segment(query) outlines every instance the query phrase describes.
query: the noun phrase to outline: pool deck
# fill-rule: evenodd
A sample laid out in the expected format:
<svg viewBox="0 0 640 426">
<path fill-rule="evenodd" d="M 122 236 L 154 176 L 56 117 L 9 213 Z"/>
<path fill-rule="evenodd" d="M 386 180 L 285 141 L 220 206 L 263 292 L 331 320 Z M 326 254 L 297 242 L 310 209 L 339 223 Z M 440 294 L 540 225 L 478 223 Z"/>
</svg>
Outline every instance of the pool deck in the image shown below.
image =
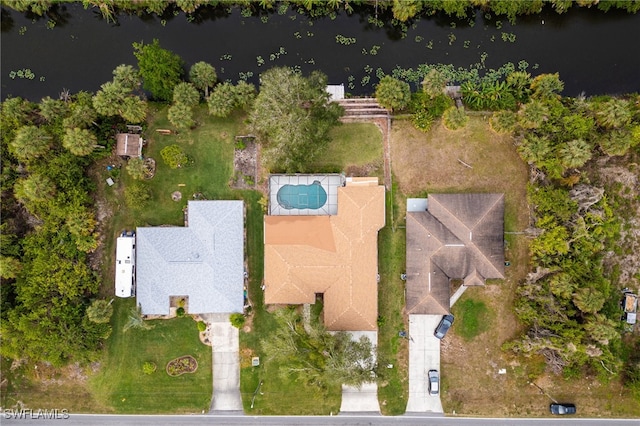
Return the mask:
<svg viewBox="0 0 640 426">
<path fill-rule="evenodd" d="M 270 176 L 269 183 L 269 215 L 309 216 L 328 215 L 336 215 L 338 210 L 338 188 L 342 186 L 345 180 L 344 176 L 337 174 L 313 175 L 298 174 L 296 175 L 282 175 L 276 174 Z M 314 181 L 318 181 L 327 194 L 327 202 L 319 208 L 315 209 L 284 209 L 277 201 L 277 196 L 279 189 L 285 185 L 312 185 Z"/>
</svg>

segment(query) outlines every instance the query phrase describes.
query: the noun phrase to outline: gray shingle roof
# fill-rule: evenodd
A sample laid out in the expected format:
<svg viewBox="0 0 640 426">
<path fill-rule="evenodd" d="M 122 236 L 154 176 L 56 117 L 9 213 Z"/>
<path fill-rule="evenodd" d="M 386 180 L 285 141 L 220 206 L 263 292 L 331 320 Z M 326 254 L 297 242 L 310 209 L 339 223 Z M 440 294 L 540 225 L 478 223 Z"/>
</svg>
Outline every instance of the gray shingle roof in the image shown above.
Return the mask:
<svg viewBox="0 0 640 426">
<path fill-rule="evenodd" d="M 169 314 L 169 296 L 188 296 L 188 313 L 223 313 L 242 312 L 244 301 L 243 291 L 244 275 L 244 209 L 242 201 L 217 201 L 189 201 L 188 212 L 189 223 L 187 227 L 143 227 L 137 229 L 136 262 L 137 301 L 141 308 L 143 314 L 153 314 L 164 315 Z"/>
<path fill-rule="evenodd" d="M 449 279 L 462 279 L 465 285 L 483 285 L 486 278 L 504 278 L 503 218 L 504 214 L 504 194 L 431 194 L 428 198 L 428 206 L 426 211 L 408 211 L 407 216 L 407 294 L 406 309 L 411 314 L 444 314 L 449 312 Z"/>
</svg>

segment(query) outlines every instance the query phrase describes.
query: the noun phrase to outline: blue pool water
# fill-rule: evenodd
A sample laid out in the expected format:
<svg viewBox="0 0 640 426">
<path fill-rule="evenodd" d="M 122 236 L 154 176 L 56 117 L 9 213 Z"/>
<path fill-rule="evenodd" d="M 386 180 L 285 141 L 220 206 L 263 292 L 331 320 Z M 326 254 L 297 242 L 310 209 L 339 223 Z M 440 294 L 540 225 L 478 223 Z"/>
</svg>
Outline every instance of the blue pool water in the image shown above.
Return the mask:
<svg viewBox="0 0 640 426">
<path fill-rule="evenodd" d="M 284 185 L 277 191 L 277 201 L 283 208 L 288 210 L 293 209 L 318 209 L 325 205 L 327 200 L 327 193 L 321 185 L 319 181 L 315 180 L 311 185 Z"/>
</svg>

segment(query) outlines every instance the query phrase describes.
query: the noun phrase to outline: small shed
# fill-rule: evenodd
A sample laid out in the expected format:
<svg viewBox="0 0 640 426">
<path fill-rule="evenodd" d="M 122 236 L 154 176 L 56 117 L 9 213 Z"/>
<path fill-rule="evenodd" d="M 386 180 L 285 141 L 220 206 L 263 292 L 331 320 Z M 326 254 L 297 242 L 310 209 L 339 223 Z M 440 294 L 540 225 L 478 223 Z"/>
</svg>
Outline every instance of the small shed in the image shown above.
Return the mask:
<svg viewBox="0 0 640 426">
<path fill-rule="evenodd" d="M 142 153 L 142 148 L 144 141 L 140 134 L 128 133 L 118 133 L 116 136 L 116 154 L 120 156 L 129 158 L 132 157 L 140 157 Z"/>
<path fill-rule="evenodd" d="M 345 98 L 344 84 L 340 84 L 338 85 L 328 85 L 326 86 L 326 90 L 330 95 L 330 100 L 333 101 L 337 101 Z"/>
</svg>

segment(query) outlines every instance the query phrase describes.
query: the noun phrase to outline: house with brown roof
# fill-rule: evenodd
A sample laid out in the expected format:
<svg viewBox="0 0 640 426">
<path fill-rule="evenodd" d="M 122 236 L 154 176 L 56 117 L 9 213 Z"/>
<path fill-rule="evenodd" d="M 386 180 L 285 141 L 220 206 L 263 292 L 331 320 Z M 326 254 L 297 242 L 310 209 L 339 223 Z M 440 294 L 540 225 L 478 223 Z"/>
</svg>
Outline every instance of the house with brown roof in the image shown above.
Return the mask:
<svg viewBox="0 0 640 426">
<path fill-rule="evenodd" d="M 428 314 L 441 315 L 450 313 L 450 287 L 452 279 L 461 280 L 464 286 L 484 285 L 487 279 L 499 279 L 504 277 L 504 194 L 430 194 L 427 199 L 409 199 L 407 211 L 406 246 L 406 309 L 408 314 Z"/>
<path fill-rule="evenodd" d="M 287 199 L 282 215 L 272 215 L 280 209 L 270 209 L 272 214 L 264 217 L 265 264 L 264 268 L 265 304 L 315 304 L 317 294 L 323 294 L 325 327 L 329 330 L 342 331 L 377 331 L 377 313 L 378 259 L 377 244 L 378 230 L 385 225 L 385 190 L 376 178 L 344 178 L 334 185 L 322 176 L 304 176 L 303 182 L 322 186 L 322 191 L 315 187 L 313 192 L 304 189 L 310 185 L 301 185 L 301 190 L 295 190 L 280 174 L 277 180 L 272 180 L 270 203 L 275 203 L 284 196 L 295 194 L 296 199 Z M 337 213 L 318 214 L 327 210 L 315 203 L 309 203 L 308 194 L 327 193 L 321 200 L 331 200 L 331 194 L 337 193 Z M 304 214 L 304 205 L 312 205 L 315 215 Z M 300 175 L 291 176 L 291 182 L 300 182 Z M 295 207 L 297 214 L 291 214 L 291 205 Z"/>
</svg>

